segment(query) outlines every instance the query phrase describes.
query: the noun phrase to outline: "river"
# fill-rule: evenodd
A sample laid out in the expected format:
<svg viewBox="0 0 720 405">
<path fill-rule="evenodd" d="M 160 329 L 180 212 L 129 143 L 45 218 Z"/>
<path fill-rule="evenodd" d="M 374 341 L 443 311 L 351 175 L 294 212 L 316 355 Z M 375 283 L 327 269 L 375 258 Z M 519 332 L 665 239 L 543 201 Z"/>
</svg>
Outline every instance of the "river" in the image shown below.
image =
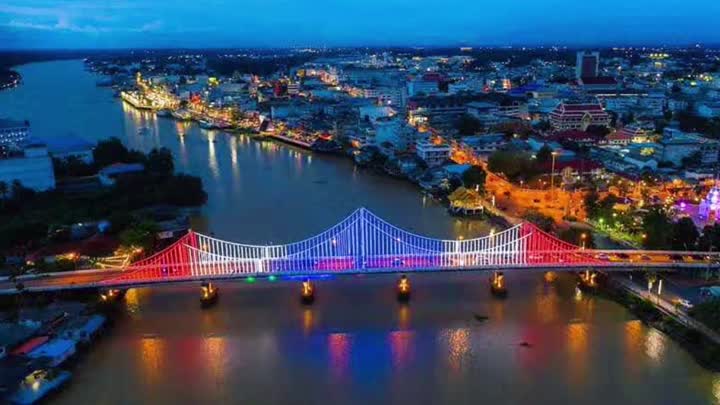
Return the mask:
<svg viewBox="0 0 720 405">
<path fill-rule="evenodd" d="M 541 404 L 574 403 L 604 404 L 609 403 L 699 404 L 720 402 L 720 376 L 697 365 L 692 357 L 665 335 L 642 324 L 620 305 L 595 297 L 575 295 L 573 278 L 565 275 L 553 284 L 545 284 L 540 275 L 507 272 L 510 295 L 505 301 L 491 298 L 485 274 L 430 274 L 411 277 L 414 296 L 409 306 L 394 302 L 392 276 L 357 276 L 318 281 L 318 301 L 311 307 L 300 306 L 297 280 L 222 283 L 218 306 L 204 311 L 199 308 L 197 286 L 176 286 L 128 291 L 124 310 L 112 329 L 78 360 L 71 385 L 53 398 L 59 404 L 96 403 L 116 404 L 137 403 L 360 403 L 526 403 Z M 438 203 L 424 199 L 413 185 L 356 169 L 348 159 L 313 154 L 273 143 L 261 143 L 138 112 L 112 97 L 111 90 L 95 87 L 96 76 L 83 70 L 81 61 L 58 61 L 21 66 L 22 86 L 0 93 L 0 116 L 30 120 L 33 133 L 44 138 L 72 134 L 93 141 L 115 135 L 130 147 L 146 151 L 154 147 L 166 146 L 175 154 L 177 170 L 202 177 L 210 200 L 193 222 L 195 227 L 230 240 L 260 243 L 293 241 L 317 233 L 362 205 L 407 230 L 440 238 L 472 237 L 490 231 L 484 222 L 452 219 Z M 488 315 L 487 322 L 477 322 L 472 314 Z M 137 132 L 147 126 L 147 135 Z"/>
</svg>

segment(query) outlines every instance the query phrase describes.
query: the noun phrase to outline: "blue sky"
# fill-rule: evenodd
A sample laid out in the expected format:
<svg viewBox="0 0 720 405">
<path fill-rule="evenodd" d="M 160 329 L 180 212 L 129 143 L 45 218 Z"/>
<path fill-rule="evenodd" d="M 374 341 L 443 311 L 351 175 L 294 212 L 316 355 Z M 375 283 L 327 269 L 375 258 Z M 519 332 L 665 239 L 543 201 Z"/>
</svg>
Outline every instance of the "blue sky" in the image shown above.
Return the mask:
<svg viewBox="0 0 720 405">
<path fill-rule="evenodd" d="M 720 1 L 700 0 L 694 2 L 670 0 L 611 0 L 597 1 L 575 0 L 493 0 L 427 0 L 246 0 L 232 1 L 210 0 L 96 0 L 0 0 L 0 48 L 230 47 L 267 47 L 361 45 L 451 45 L 561 44 L 580 45 L 720 43 L 720 30 L 714 28 L 720 19 Z"/>
</svg>

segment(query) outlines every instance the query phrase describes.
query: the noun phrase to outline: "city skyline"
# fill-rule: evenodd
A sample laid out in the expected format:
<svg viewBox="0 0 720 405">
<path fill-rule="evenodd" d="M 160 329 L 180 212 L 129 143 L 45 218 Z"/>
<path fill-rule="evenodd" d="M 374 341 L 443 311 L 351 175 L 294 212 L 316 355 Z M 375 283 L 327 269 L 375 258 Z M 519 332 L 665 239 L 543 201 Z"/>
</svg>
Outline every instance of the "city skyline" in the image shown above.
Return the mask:
<svg viewBox="0 0 720 405">
<path fill-rule="evenodd" d="M 166 48 L 184 47 L 188 48 L 338 46 L 467 46 L 546 45 L 579 46 L 720 44 L 720 33 L 712 29 L 714 16 L 720 15 L 720 4 L 704 0 L 693 8 L 681 8 L 676 1 L 655 2 L 643 0 L 628 4 L 615 0 L 604 3 L 602 8 L 590 3 L 560 1 L 483 4 L 452 0 L 441 5 L 403 0 L 382 1 L 374 0 L 349 4 L 338 4 L 325 0 L 308 4 L 272 0 L 264 1 L 252 0 L 236 5 L 220 0 L 198 3 L 158 1 L 152 4 L 136 1 L 120 3 L 79 1 L 70 3 L 56 0 L 10 1 L 0 6 L 0 42 L 5 49 Z"/>
</svg>

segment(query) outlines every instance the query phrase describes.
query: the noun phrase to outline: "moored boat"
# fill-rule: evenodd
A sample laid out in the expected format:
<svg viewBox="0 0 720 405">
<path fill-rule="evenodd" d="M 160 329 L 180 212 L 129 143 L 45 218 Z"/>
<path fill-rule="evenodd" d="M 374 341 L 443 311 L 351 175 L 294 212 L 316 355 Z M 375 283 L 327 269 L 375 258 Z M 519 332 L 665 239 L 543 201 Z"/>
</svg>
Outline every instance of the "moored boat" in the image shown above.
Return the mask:
<svg viewBox="0 0 720 405">
<path fill-rule="evenodd" d="M 63 370 L 49 369 L 41 369 L 33 372 L 23 379 L 16 391 L 7 398 L 10 403 L 17 404 L 32 404 L 37 402 L 51 392 L 58 389 L 70 379 L 71 373 Z"/>
<path fill-rule="evenodd" d="M 201 285 L 201 298 L 200 296 L 201 307 L 204 308 L 210 307 L 216 303 L 218 299 L 218 288 L 213 285 L 212 283 L 208 282 L 203 282 Z"/>
</svg>

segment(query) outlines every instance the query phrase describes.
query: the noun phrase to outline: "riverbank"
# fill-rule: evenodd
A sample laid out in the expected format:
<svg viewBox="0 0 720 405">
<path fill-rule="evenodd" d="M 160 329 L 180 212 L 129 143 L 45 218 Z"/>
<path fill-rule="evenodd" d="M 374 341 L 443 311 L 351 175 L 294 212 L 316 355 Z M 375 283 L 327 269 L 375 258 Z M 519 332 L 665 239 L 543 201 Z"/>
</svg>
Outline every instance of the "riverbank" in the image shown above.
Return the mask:
<svg viewBox="0 0 720 405">
<path fill-rule="evenodd" d="M 111 324 L 115 313 L 112 308 L 99 302 L 96 291 L 76 291 L 60 293 L 6 296 L 0 298 L 0 382 L 0 398 L 9 403 L 33 403 L 41 401 L 61 390 L 72 380 L 72 371 L 98 341 L 100 337 Z"/>
<path fill-rule="evenodd" d="M 660 331 L 670 337 L 691 355 L 697 363 L 709 370 L 720 373 L 720 344 L 693 328 L 680 322 L 657 308 L 655 304 L 646 299 L 639 297 L 623 286 L 621 282 L 608 276 L 599 291 L 600 295 L 618 303 L 626 308 L 645 324 Z"/>
</svg>

